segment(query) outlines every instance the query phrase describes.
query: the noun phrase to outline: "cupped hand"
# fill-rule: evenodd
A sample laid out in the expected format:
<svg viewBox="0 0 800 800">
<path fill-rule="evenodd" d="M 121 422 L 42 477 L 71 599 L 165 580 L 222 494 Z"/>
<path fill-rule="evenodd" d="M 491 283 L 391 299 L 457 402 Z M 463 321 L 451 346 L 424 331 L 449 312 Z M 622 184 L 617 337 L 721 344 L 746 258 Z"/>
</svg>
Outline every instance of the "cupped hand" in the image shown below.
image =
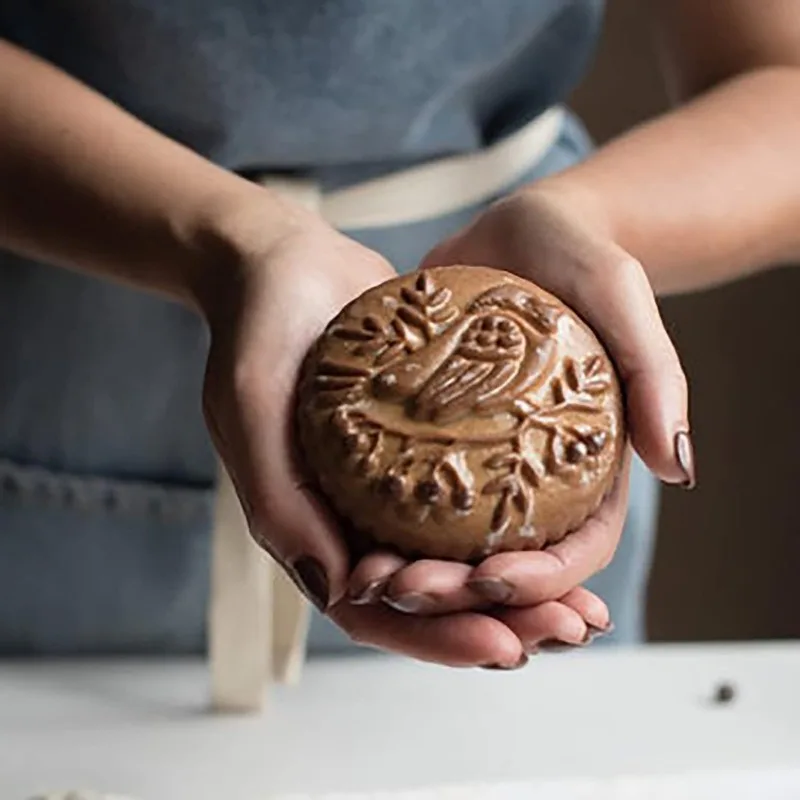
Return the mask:
<svg viewBox="0 0 800 800">
<path fill-rule="evenodd" d="M 386 554 L 370 554 L 352 570 L 351 556 L 336 521 L 308 485 L 295 451 L 293 431 L 296 378 L 309 347 L 332 317 L 363 291 L 396 275 L 384 258 L 336 232 L 314 216 L 297 209 L 279 235 L 253 236 L 239 248 L 233 267 L 206 296 L 203 304 L 212 335 L 204 392 L 204 408 L 211 435 L 236 488 L 254 538 L 274 557 L 315 605 L 334 619 L 355 642 L 451 666 L 517 666 L 542 640 L 585 641 L 592 631 L 608 626 L 608 610 L 598 598 L 583 589 L 568 593 L 559 601 L 528 609 L 498 610 L 464 585 L 465 568 L 444 562 L 418 562 L 411 565 Z M 391 579 L 391 592 L 404 592 L 403 587 L 439 598 L 444 612 L 435 616 L 413 615 L 382 602 L 372 605 L 359 602 L 376 593 L 375 566 L 380 570 L 380 581 Z M 361 580 L 368 581 L 356 597 L 347 592 Z M 241 225 L 245 231 L 259 226 Z"/>
<path fill-rule="evenodd" d="M 643 266 L 615 242 L 610 227 L 599 208 L 575 191 L 559 188 L 557 178 L 548 184 L 527 188 L 495 204 L 463 231 L 434 249 L 424 260 L 423 267 L 457 264 L 489 266 L 513 272 L 532 281 L 559 297 L 593 327 L 614 361 L 624 385 L 630 442 L 652 472 L 666 482 L 694 486 L 694 459 L 689 431 L 687 382 L 674 347 L 666 331 Z M 610 563 L 624 527 L 630 459 L 620 475 L 619 488 L 587 523 L 560 543 L 539 552 L 501 554 L 489 558 L 463 577 L 463 586 L 488 601 L 510 607 L 540 604 L 560 598 Z M 400 590 L 395 577 L 390 591 L 415 592 L 408 569 Z M 514 620 L 513 611 L 505 610 L 503 620 Z M 376 576 L 380 571 L 378 562 L 369 566 Z"/>
</svg>

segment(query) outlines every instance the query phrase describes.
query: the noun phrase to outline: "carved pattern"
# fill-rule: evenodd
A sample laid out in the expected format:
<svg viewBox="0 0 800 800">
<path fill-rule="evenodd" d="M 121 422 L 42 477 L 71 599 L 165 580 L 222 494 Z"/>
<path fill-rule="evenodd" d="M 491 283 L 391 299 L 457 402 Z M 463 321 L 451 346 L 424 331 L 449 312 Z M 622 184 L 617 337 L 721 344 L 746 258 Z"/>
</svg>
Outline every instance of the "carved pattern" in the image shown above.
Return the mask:
<svg viewBox="0 0 800 800">
<path fill-rule="evenodd" d="M 542 544 L 534 527 L 536 491 L 548 479 L 577 484 L 595 469 L 608 442 L 604 397 L 614 384 L 603 356 L 596 354 L 579 361 L 568 357 L 557 359 L 554 337 L 562 311 L 512 286 L 501 286 L 482 294 L 462 312 L 452 302 L 452 291 L 437 287 L 428 273 L 422 272 L 412 287 L 404 287 L 398 296 L 382 300 L 390 318 L 385 323 L 373 316 L 332 328 L 330 334 L 343 342 L 350 360 L 322 360 L 315 375 L 315 401 L 320 409 L 333 409 L 329 418 L 344 445 L 350 465 L 382 492 L 422 520 L 430 515 L 470 513 L 479 496 L 495 497 L 487 548 L 497 543 L 513 526 L 520 536 L 529 536 L 534 547 Z M 415 425 L 413 432 L 372 419 L 358 406 L 372 397 L 402 405 L 409 420 L 438 423 L 439 431 Z M 509 430 L 484 436 L 449 434 L 448 425 L 465 417 L 509 413 L 514 422 Z M 485 481 L 477 487 L 475 470 L 469 464 L 477 455 Z M 531 448 L 531 436 L 538 436 L 539 448 Z M 533 393 L 540 398 L 538 405 L 529 398 Z"/>
<path fill-rule="evenodd" d="M 451 305 L 452 293 L 447 287 L 437 289 L 429 275 L 423 271 L 417 279 L 413 287 L 403 287 L 400 300 L 390 296 L 384 298 L 384 304 L 392 316 L 388 324 L 384 324 L 374 316 L 366 316 L 359 326 L 338 325 L 331 329 L 330 334 L 344 340 L 357 343 L 352 351 L 354 356 L 368 356 L 375 367 L 384 367 L 401 357 L 413 352 L 443 332 L 454 319 L 459 316 L 459 309 Z"/>
</svg>

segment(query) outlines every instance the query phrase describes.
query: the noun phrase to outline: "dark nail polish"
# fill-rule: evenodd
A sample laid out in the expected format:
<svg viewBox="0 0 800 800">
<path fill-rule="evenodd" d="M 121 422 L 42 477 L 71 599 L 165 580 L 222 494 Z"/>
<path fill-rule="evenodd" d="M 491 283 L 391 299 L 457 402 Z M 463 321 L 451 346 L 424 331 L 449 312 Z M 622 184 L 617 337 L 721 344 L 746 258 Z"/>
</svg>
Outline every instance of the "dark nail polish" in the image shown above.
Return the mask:
<svg viewBox="0 0 800 800">
<path fill-rule="evenodd" d="M 431 610 L 435 604 L 435 599 L 431 596 L 423 593 L 415 592 L 409 592 L 396 597 L 384 596 L 383 601 L 392 608 L 403 613 L 410 614 L 417 614 Z"/>
<path fill-rule="evenodd" d="M 368 584 L 359 591 L 350 595 L 349 598 L 350 603 L 354 605 L 371 605 L 375 604 L 381 600 L 381 596 L 388 580 L 384 578 L 373 581 Z"/>
<path fill-rule="evenodd" d="M 483 665 L 481 669 L 501 671 L 511 671 L 520 669 L 528 663 L 528 655 L 524 652 L 518 661 L 514 665 L 494 664 Z"/>
<path fill-rule="evenodd" d="M 541 641 L 533 648 L 528 652 L 538 652 L 555 653 L 570 652 L 583 645 L 570 643 L 555 639 L 548 639 Z"/>
<path fill-rule="evenodd" d="M 540 642 L 527 651 L 530 653 L 541 651 L 551 653 L 569 652 L 589 645 L 596 640 L 614 631 L 614 624 L 610 622 L 605 628 L 587 624 L 587 631 L 583 640 L 579 643 L 570 643 L 555 639 L 547 639 Z"/>
<path fill-rule="evenodd" d="M 613 623 L 609 623 L 606 627 L 602 628 L 587 623 L 587 632 L 582 643 L 585 647 L 594 641 L 613 632 L 614 628 Z"/>
<path fill-rule="evenodd" d="M 683 431 L 676 434 L 674 442 L 675 454 L 678 462 L 685 476 L 682 486 L 687 489 L 693 489 L 696 484 L 696 475 L 695 468 L 694 451 L 691 437 L 688 431 Z"/>
<path fill-rule="evenodd" d="M 326 611 L 329 604 L 329 584 L 325 569 L 319 561 L 312 557 L 304 557 L 295 561 L 291 568 L 294 573 L 294 577 L 299 587 L 313 604 L 321 611 Z"/>
<path fill-rule="evenodd" d="M 508 602 L 513 595 L 515 590 L 514 586 L 503 578 L 485 577 L 487 578 L 476 578 L 467 581 L 467 587 L 487 600 L 496 604 L 502 604 Z"/>
</svg>

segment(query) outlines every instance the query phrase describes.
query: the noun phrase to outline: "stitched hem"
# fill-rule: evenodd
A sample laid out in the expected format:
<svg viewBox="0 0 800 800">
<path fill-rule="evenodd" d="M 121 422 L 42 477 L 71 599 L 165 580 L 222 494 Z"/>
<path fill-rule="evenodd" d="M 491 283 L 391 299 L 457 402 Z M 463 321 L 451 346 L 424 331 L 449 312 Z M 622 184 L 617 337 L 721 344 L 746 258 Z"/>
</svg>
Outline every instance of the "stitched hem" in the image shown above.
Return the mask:
<svg viewBox="0 0 800 800">
<path fill-rule="evenodd" d="M 110 515 L 132 515 L 154 517 L 161 519 L 187 521 L 203 518 L 210 510 L 213 485 L 194 487 L 161 484 L 153 482 L 121 480 L 90 476 L 79 476 L 38 467 L 18 464 L 10 460 L 0 459 L 0 505 L 40 509 L 56 509 L 87 513 L 104 513 Z"/>
</svg>

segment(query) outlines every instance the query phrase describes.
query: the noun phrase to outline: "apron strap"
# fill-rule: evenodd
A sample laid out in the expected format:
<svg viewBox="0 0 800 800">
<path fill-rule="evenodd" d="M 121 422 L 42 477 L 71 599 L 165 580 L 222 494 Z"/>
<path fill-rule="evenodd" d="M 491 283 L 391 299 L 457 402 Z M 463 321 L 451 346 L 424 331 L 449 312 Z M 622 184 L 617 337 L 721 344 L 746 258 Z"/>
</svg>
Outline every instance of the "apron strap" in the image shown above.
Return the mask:
<svg viewBox="0 0 800 800">
<path fill-rule="evenodd" d="M 271 648 L 267 646 L 273 626 L 273 574 L 276 568 L 267 554 L 258 547 L 250 535 L 236 492 L 225 468 L 220 462 L 212 536 L 210 597 L 208 620 L 208 656 L 210 664 L 211 701 L 214 710 L 226 712 L 251 712 L 259 709 L 273 669 Z"/>
<path fill-rule="evenodd" d="M 311 607 L 301 592 L 269 555 L 252 540 L 234 488 L 226 470 L 220 461 L 212 537 L 210 601 L 208 619 L 208 655 L 211 679 L 211 706 L 218 711 L 243 713 L 257 711 L 262 707 L 267 689 L 271 683 L 296 684 L 301 677 L 311 616 Z M 320 192 L 314 183 L 274 179 L 265 185 L 314 210 L 319 210 Z"/>
</svg>

